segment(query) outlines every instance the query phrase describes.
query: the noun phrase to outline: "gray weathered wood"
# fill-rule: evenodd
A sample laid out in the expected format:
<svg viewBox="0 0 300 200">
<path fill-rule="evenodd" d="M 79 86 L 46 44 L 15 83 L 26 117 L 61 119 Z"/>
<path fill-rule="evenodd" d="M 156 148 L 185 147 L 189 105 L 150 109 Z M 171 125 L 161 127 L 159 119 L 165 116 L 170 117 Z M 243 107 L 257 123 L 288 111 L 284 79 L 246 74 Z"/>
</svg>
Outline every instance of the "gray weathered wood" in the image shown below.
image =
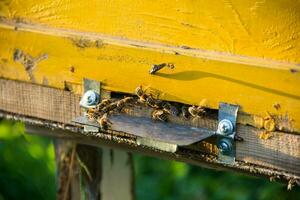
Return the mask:
<svg viewBox="0 0 300 200">
<path fill-rule="evenodd" d="M 103 163 L 102 168 L 101 194 L 101 199 L 106 200 L 116 200 L 114 199 L 130 200 L 134 199 L 133 171 L 131 154 L 126 152 L 109 148 L 102 148 L 103 155 L 102 158 Z"/>
</svg>

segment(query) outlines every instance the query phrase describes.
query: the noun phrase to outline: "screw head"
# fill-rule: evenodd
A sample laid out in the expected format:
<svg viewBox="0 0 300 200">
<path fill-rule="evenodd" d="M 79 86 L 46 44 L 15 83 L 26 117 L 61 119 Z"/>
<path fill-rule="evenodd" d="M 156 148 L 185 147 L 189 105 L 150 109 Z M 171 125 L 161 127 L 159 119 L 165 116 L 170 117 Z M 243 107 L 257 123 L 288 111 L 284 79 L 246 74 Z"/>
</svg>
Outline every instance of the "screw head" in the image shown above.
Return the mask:
<svg viewBox="0 0 300 200">
<path fill-rule="evenodd" d="M 233 125 L 231 121 L 226 119 L 224 119 L 220 121 L 218 125 L 218 132 L 223 135 L 227 135 L 225 136 L 232 134 L 233 132 Z"/>
<path fill-rule="evenodd" d="M 223 138 L 225 139 L 221 139 L 218 144 L 217 146 L 218 146 L 219 151 L 223 154 L 229 154 L 232 150 L 232 144 L 230 140 Z"/>
<path fill-rule="evenodd" d="M 98 95 L 95 91 L 91 90 L 88 90 L 83 96 L 80 102 L 80 105 L 84 107 L 90 107 L 98 104 L 99 102 L 99 98 L 100 100 L 99 93 Z"/>
</svg>

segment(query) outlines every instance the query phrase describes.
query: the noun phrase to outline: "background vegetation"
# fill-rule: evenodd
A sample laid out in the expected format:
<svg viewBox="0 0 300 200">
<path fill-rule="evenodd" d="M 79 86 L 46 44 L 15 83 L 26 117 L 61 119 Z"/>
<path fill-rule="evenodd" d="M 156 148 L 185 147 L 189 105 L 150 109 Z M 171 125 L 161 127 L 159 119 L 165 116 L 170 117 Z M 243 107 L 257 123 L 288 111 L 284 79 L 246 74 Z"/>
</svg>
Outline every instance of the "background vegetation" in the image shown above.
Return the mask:
<svg viewBox="0 0 300 200">
<path fill-rule="evenodd" d="M 278 183 L 270 182 L 267 180 L 244 176 L 239 174 L 219 172 L 189 165 L 182 163 L 151 158 L 139 155 L 134 155 L 135 170 L 136 178 L 136 196 L 138 200 L 172 199 L 237 199 L 241 200 L 268 199 L 299 199 L 300 195 L 300 189 L 297 188 L 290 192 L 286 190 L 286 186 Z M 24 134 L 24 128 L 22 124 L 3 121 L 0 124 L 0 200 L 5 199 L 55 199 L 55 174 L 54 151 L 52 142 L 49 138 L 45 138 Z"/>
</svg>

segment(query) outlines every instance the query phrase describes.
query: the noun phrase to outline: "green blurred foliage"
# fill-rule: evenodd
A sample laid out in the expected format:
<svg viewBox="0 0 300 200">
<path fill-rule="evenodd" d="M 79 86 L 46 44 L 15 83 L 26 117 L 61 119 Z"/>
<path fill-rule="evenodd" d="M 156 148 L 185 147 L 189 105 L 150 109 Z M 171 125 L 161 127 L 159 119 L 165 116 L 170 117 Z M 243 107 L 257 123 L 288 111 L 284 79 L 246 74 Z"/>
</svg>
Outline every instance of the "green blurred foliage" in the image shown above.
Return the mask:
<svg viewBox="0 0 300 200">
<path fill-rule="evenodd" d="M 287 191 L 287 186 L 279 183 L 269 181 L 265 179 L 252 177 L 232 172 L 225 172 L 202 168 L 175 161 L 169 161 L 137 155 L 135 155 L 134 158 L 136 181 L 136 193 L 137 199 L 150 200 L 156 200 L 160 199 L 169 200 L 194 200 L 199 199 L 204 200 L 208 199 L 221 200 L 244 200 L 267 199 L 277 200 L 290 199 L 300 199 L 300 188 L 295 188 L 291 191 Z"/>
<path fill-rule="evenodd" d="M 15 123 L 4 121 L 0 122 L 0 199 L 55 199 L 55 172 L 54 151 L 52 143 L 50 139 L 41 137 L 24 134 L 24 126 L 20 123 Z"/>
<path fill-rule="evenodd" d="M 276 183 L 267 181 L 269 180 L 250 177 L 230 172 L 220 172 L 173 161 L 167 161 L 134 154 L 136 194 L 137 199 L 146 200 L 154 200 L 158 199 L 171 200 L 216 199 L 214 200 L 225 199 L 251 200 L 260 199 L 270 199 L 274 200 L 281 199 L 299 199 L 300 195 L 300 189 L 296 188 L 292 191 L 286 191 L 286 185 Z M 55 199 L 55 170 L 54 151 L 52 141 L 48 138 L 41 137 L 24 134 L 24 128 L 22 124 L 3 121 L 0 124 L 0 200 L 7 199 L 39 199 Z"/>
</svg>

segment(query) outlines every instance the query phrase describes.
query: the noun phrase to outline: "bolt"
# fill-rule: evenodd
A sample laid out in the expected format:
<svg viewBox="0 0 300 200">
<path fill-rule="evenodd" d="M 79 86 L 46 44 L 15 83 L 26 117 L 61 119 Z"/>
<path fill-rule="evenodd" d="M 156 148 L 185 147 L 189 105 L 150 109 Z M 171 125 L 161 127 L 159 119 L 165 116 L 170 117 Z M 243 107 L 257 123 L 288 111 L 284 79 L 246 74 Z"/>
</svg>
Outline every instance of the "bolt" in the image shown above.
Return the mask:
<svg viewBox="0 0 300 200">
<path fill-rule="evenodd" d="M 231 121 L 226 119 L 224 119 L 220 121 L 218 125 L 218 132 L 223 135 L 227 135 L 225 136 L 232 134 L 233 132 L 233 125 Z"/>
<path fill-rule="evenodd" d="M 218 144 L 218 148 L 221 153 L 224 154 L 229 154 L 232 150 L 232 144 L 230 140 L 223 138 L 225 139 L 221 139 Z"/>
<path fill-rule="evenodd" d="M 83 96 L 80 102 L 80 105 L 84 107 L 88 107 L 93 106 L 98 104 L 100 99 L 99 94 L 98 95 L 95 91 L 91 90 L 88 90 Z"/>
</svg>

